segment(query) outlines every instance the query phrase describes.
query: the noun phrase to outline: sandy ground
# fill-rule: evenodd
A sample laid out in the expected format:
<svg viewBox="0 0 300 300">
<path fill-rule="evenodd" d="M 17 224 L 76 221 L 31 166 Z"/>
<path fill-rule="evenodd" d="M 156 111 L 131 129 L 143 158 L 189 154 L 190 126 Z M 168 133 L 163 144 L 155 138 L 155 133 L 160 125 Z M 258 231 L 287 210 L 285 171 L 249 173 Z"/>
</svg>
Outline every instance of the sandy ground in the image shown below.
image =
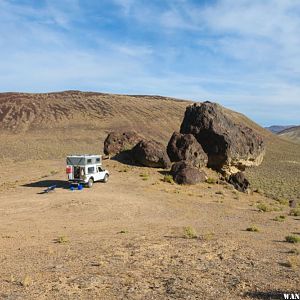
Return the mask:
<svg viewBox="0 0 300 300">
<path fill-rule="evenodd" d="M 9 162 L 2 164 L 2 169 L 9 170 L 9 174 L 1 174 L 0 182 L 0 299 L 283 299 L 282 292 L 300 292 L 299 255 L 289 252 L 300 246 L 285 242 L 285 236 L 299 233 L 300 217 L 288 216 L 289 208 L 285 206 L 280 207 L 281 211 L 259 212 L 255 205 L 259 202 L 268 203 L 273 201 L 256 194 L 248 195 L 235 192 L 229 186 L 216 184 L 201 184 L 191 187 L 175 185 L 162 181 L 163 175 L 159 170 L 126 166 L 112 160 L 104 162 L 111 174 L 109 183 L 96 183 L 92 189 L 70 191 L 65 182 L 65 165 L 63 160 L 55 161 L 28 161 L 16 164 Z M 197 238 L 187 238 L 184 229 L 189 226 L 197 233 Z M 43 189 L 54 183 L 59 184 L 55 192 L 42 194 Z M 285 214 L 286 218 L 283 222 L 275 222 L 274 217 Z M 250 232 L 245 229 L 255 224 L 260 232 Z"/>
</svg>

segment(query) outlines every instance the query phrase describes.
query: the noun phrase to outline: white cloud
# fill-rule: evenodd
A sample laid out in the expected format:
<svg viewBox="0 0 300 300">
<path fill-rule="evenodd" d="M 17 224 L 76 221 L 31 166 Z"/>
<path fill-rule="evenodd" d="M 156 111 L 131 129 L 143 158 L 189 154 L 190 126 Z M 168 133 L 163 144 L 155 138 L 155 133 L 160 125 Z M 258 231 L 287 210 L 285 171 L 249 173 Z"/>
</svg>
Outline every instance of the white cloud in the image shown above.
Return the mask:
<svg viewBox="0 0 300 300">
<path fill-rule="evenodd" d="M 0 5 L 0 54 L 3 59 L 0 62 L 0 76 L 2 91 L 47 91 L 71 89 L 93 90 L 107 92 L 139 94 L 158 94 L 196 100 L 214 100 L 247 114 L 261 123 L 277 119 L 299 124 L 300 106 L 300 90 L 299 86 L 300 62 L 300 36 L 298 32 L 300 3 L 295 1 L 223 0 L 212 2 L 202 6 L 187 0 L 162 1 L 163 6 L 158 5 L 159 1 L 147 2 L 140 0 L 113 0 L 119 9 L 111 14 L 105 16 L 106 11 L 98 8 L 88 10 L 111 25 L 115 20 L 111 18 L 121 18 L 127 22 L 128 32 L 123 35 L 103 31 L 101 22 L 86 29 L 78 25 L 79 20 L 90 22 L 94 15 L 86 15 L 85 3 L 81 1 L 69 1 L 47 0 L 44 6 L 35 7 L 5 0 L 1 0 Z M 129 34 L 137 28 L 140 36 L 136 37 Z"/>
</svg>

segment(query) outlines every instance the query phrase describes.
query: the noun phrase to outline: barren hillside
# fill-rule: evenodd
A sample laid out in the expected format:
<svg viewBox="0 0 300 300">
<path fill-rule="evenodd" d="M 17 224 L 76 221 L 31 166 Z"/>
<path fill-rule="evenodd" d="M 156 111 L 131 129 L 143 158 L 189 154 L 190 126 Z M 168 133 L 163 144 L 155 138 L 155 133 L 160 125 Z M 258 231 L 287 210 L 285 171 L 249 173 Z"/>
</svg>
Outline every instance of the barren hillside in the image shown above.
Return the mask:
<svg viewBox="0 0 300 300">
<path fill-rule="evenodd" d="M 295 142 L 300 142 L 300 126 L 296 126 L 289 128 L 282 131 L 278 133 L 279 136 L 285 138 L 289 139 Z"/>
<path fill-rule="evenodd" d="M 185 108 L 189 102 L 156 96 L 129 96 L 94 93 L 87 93 L 75 91 L 68 92 L 41 94 L 8 93 L 0 94 L 0 138 L 6 141 L 2 146 L 0 157 L 20 160 L 34 158 L 41 158 L 51 159 L 65 156 L 67 153 L 82 152 L 101 152 L 100 146 L 108 132 L 115 129 L 134 129 L 146 135 L 161 141 L 166 141 L 174 130 L 179 127 Z"/>
</svg>

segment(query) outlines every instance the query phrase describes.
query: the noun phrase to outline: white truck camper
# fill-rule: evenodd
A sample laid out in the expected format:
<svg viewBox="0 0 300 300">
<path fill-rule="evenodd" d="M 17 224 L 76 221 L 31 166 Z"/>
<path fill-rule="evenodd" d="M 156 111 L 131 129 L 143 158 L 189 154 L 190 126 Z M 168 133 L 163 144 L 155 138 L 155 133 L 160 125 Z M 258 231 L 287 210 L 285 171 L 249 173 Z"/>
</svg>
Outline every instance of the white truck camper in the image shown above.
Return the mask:
<svg viewBox="0 0 300 300">
<path fill-rule="evenodd" d="M 68 177 L 68 181 L 72 184 L 84 184 L 91 188 L 94 182 L 99 181 L 106 183 L 109 177 L 109 172 L 102 167 L 102 155 L 94 155 L 86 154 L 84 155 L 72 155 L 67 157 L 66 164 L 67 162 L 66 172 Z"/>
</svg>

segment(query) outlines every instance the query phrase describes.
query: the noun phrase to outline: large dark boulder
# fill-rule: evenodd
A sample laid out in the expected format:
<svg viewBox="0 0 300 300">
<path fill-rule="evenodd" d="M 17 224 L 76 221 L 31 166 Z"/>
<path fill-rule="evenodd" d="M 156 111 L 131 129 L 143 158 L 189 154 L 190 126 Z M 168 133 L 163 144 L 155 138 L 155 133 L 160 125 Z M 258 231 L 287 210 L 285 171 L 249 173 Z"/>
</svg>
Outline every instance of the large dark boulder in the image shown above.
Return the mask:
<svg viewBox="0 0 300 300">
<path fill-rule="evenodd" d="M 184 134 L 193 134 L 208 156 L 208 166 L 217 170 L 235 174 L 238 170 L 243 170 L 248 166 L 257 166 L 262 162 L 265 151 L 265 146 L 262 137 L 251 129 L 240 124 L 235 124 L 221 106 L 215 103 L 207 102 L 190 105 L 187 107 L 183 121 L 181 125 L 180 132 Z"/>
<path fill-rule="evenodd" d="M 129 131 L 125 132 L 110 132 L 104 142 L 104 153 L 107 155 L 114 155 L 118 154 L 123 151 L 131 150 L 137 143 L 143 139 L 143 137 L 138 134 L 134 131 Z"/>
<path fill-rule="evenodd" d="M 175 182 L 179 184 L 190 184 L 188 185 L 196 184 L 201 182 L 205 182 L 206 178 L 206 174 L 202 171 L 192 166 L 188 163 L 185 161 L 179 161 L 181 162 L 177 162 L 172 166 L 171 173 Z"/>
<path fill-rule="evenodd" d="M 164 146 L 161 144 L 153 140 L 142 140 L 132 149 L 131 154 L 134 160 L 144 166 L 158 168 L 170 168 L 171 164 L 171 163 Z"/>
<path fill-rule="evenodd" d="M 207 154 L 203 151 L 202 147 L 198 142 L 195 137 L 191 134 L 183 134 L 174 132 L 168 144 L 167 148 L 167 152 L 171 161 L 174 162 L 182 161 L 182 160 L 186 161 L 191 165 L 199 168 L 203 167 L 207 165 L 208 159 Z"/>
<path fill-rule="evenodd" d="M 241 192 L 246 192 L 249 190 L 250 184 L 246 177 L 245 176 L 243 172 L 237 172 L 239 173 L 231 174 L 228 180 L 228 182 L 234 186 L 235 188 L 236 189 Z"/>
</svg>

